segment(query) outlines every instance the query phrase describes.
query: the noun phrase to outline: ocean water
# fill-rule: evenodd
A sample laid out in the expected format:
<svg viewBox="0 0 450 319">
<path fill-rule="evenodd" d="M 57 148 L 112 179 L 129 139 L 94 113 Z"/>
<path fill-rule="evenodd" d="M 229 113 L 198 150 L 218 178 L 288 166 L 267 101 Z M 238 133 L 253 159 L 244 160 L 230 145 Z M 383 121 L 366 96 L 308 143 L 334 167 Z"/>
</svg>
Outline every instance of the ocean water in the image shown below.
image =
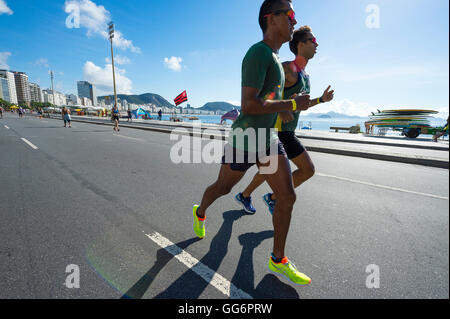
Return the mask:
<svg viewBox="0 0 450 319">
<path fill-rule="evenodd" d="M 350 127 L 359 124 L 361 128 L 361 131 L 365 131 L 364 122 L 368 120 L 368 118 L 340 118 L 326 119 L 313 117 L 313 118 L 300 116 L 298 125 L 296 129 L 301 129 L 306 126 L 307 127 L 311 127 L 312 130 L 330 131 L 330 127 L 334 126 L 343 127 Z M 220 124 L 221 116 L 219 115 L 178 115 L 178 117 L 182 118 L 183 122 L 187 123 L 192 122 L 186 117 L 193 116 L 197 117 L 202 123 Z M 430 121 L 431 126 L 446 126 L 446 120 L 438 118 L 431 118 Z M 162 116 L 162 120 L 170 120 L 171 115 L 164 115 Z M 229 127 L 232 122 L 228 120 L 226 122 Z"/>
</svg>

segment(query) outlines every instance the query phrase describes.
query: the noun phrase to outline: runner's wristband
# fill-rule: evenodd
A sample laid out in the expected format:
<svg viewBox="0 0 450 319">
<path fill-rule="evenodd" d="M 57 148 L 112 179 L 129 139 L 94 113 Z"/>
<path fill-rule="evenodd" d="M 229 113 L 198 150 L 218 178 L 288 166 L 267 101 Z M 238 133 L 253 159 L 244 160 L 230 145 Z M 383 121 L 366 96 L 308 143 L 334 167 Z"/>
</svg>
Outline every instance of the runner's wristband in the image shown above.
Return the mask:
<svg viewBox="0 0 450 319">
<path fill-rule="evenodd" d="M 292 101 L 293 109 L 291 110 L 295 112 L 297 108 L 297 105 L 295 99 L 291 100 Z"/>
</svg>

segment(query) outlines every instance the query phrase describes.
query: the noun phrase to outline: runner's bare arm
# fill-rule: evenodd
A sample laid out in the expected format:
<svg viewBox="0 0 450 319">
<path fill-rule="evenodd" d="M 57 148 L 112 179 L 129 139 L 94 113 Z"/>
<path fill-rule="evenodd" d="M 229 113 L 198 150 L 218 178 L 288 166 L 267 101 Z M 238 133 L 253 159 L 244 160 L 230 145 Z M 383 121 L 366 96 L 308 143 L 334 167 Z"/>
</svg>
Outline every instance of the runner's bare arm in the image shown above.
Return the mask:
<svg viewBox="0 0 450 319">
<path fill-rule="evenodd" d="M 289 87 L 293 85 L 297 82 L 297 78 L 295 72 L 293 71 L 292 70 L 290 66 L 291 63 L 289 62 L 285 62 L 281 65 L 283 65 L 283 67 L 285 75 L 285 87 Z"/>
<path fill-rule="evenodd" d="M 297 78 L 295 72 L 291 69 L 290 64 L 291 66 L 291 62 L 283 62 L 283 67 L 285 75 L 285 87 L 289 87 L 296 84 Z M 282 123 L 288 123 L 294 120 L 293 112 L 291 111 L 284 111 L 278 113 L 282 121 Z M 293 99 L 299 95 L 297 94 L 293 94 L 293 95 L 289 97 L 289 99 Z"/>
<path fill-rule="evenodd" d="M 241 109 L 242 113 L 255 115 L 268 114 L 276 113 L 284 111 L 293 111 L 293 105 L 292 100 L 264 100 L 259 97 L 260 90 L 255 88 L 247 87 L 242 87 Z M 296 105 L 297 103 L 297 110 L 301 110 L 309 107 L 309 95 L 304 95 L 295 97 Z"/>
<path fill-rule="evenodd" d="M 321 103 L 325 103 L 330 101 L 333 100 L 334 96 L 334 90 L 332 90 L 330 91 L 331 86 L 328 86 L 326 90 L 325 90 L 323 94 L 320 98 L 312 99 L 310 102 L 309 108 L 310 107 L 312 107 L 316 105 Z M 322 102 L 319 103 L 318 99 L 322 99 Z"/>
</svg>

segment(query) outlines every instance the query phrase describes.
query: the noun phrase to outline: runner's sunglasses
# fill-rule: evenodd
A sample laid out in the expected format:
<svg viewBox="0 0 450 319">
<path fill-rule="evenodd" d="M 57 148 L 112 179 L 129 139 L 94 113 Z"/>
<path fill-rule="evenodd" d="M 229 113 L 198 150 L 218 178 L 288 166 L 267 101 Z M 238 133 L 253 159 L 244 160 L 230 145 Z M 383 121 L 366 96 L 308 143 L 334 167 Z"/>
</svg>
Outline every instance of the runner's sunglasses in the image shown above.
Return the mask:
<svg viewBox="0 0 450 319">
<path fill-rule="evenodd" d="M 318 44 L 316 38 L 314 37 L 312 38 L 305 39 L 305 40 L 301 42 L 305 42 L 304 43 L 310 40 L 312 43 L 317 45 Z"/>
<path fill-rule="evenodd" d="M 295 19 L 295 12 L 291 9 L 285 9 L 283 10 L 277 10 L 271 13 L 265 15 L 264 18 L 265 18 L 273 14 L 276 15 L 283 13 L 292 21 Z"/>
</svg>

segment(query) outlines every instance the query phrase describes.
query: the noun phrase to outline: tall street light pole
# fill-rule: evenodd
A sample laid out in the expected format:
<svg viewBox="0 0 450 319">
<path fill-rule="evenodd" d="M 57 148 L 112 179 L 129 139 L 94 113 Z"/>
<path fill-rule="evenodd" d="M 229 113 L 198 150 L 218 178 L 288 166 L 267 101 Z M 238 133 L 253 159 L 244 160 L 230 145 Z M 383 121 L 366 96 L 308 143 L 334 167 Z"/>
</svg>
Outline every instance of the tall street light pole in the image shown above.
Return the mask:
<svg viewBox="0 0 450 319">
<path fill-rule="evenodd" d="M 54 78 L 53 71 L 50 72 L 51 76 L 51 81 L 52 89 L 53 101 L 53 105 L 57 106 L 56 105 L 55 95 L 54 86 L 54 81 L 53 83 Z"/>
<path fill-rule="evenodd" d="M 117 106 L 118 108 L 117 99 L 116 85 L 115 78 L 114 57 L 113 48 L 114 29 L 114 25 L 113 22 L 110 22 L 109 25 L 109 35 L 111 46 L 111 54 L 113 78 L 114 94 L 115 106 Z"/>
</svg>

